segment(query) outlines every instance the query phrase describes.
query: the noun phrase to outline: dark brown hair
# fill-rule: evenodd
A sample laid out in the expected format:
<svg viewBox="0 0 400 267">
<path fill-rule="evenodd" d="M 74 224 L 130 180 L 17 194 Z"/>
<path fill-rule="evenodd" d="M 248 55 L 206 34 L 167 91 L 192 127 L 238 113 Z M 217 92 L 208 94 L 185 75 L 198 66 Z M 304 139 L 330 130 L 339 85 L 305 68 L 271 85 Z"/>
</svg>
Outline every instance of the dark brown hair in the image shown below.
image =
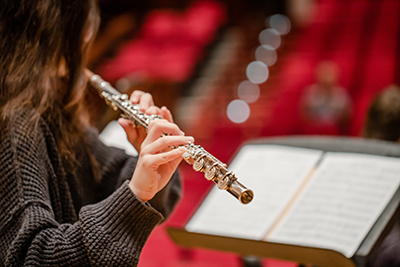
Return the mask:
<svg viewBox="0 0 400 267">
<path fill-rule="evenodd" d="M 86 40 L 89 31 L 96 32 L 98 23 L 98 11 L 94 0 L 2 0 L 0 9 L 0 117 L 3 122 L 12 122 L 14 114 L 21 110 L 31 110 L 31 116 L 32 122 L 37 122 L 40 117 L 44 118 L 55 135 L 61 154 L 66 161 L 70 162 L 74 160 L 72 150 L 83 133 L 84 126 L 87 122 L 86 112 L 83 101 L 86 81 L 83 72 L 85 62 L 86 52 L 90 43 Z"/>
<path fill-rule="evenodd" d="M 371 138 L 380 139 L 390 141 L 398 141 L 400 138 L 400 88 L 394 85 L 386 88 L 377 95 L 373 100 L 369 108 L 367 115 L 364 130 L 363 128 L 364 134 L 363 132 L 364 137 Z"/>
</svg>

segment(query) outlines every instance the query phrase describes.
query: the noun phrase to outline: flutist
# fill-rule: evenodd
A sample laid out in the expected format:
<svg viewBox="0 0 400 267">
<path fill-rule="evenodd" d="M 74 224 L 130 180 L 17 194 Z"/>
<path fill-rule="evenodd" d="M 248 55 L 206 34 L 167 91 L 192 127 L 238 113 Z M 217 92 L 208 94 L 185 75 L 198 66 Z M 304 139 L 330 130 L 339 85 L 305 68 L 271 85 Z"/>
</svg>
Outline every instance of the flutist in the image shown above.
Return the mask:
<svg viewBox="0 0 400 267">
<path fill-rule="evenodd" d="M 169 215 L 180 197 L 181 190 L 179 177 L 174 173 L 186 150 L 186 145 L 194 141 L 192 137 L 187 137 L 172 121 L 172 117 L 168 109 L 155 107 L 151 95 L 136 91 L 131 97 L 133 104 L 138 104 L 145 114 L 155 114 L 164 118 L 149 122 L 147 135 L 142 128 L 135 128 L 128 120 L 120 120 L 129 140 L 139 152 L 139 157 L 129 157 L 122 151 L 107 147 L 100 142 L 95 131 L 89 127 L 86 116 L 88 112 L 84 99 L 86 80 L 84 72 L 87 52 L 98 28 L 99 18 L 95 0 L 3 0 L 0 6 L 0 88 L 1 92 L 0 127 L 0 266 L 136 266 L 143 246 L 153 228 Z"/>
</svg>

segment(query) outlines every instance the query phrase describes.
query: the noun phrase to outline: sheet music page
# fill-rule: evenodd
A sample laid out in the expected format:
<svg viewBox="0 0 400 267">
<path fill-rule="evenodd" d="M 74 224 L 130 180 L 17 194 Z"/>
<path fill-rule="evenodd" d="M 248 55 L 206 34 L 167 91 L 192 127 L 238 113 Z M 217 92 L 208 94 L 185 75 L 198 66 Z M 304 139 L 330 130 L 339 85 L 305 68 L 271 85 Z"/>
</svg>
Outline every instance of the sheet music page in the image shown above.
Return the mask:
<svg viewBox="0 0 400 267">
<path fill-rule="evenodd" d="M 348 258 L 352 257 L 369 231 L 399 187 L 400 179 L 400 159 L 361 154 L 339 153 L 325 153 L 321 164 L 293 207 L 282 222 L 271 235 L 268 241 L 318 247 L 332 249 L 340 252 Z"/>
<path fill-rule="evenodd" d="M 255 145 L 247 145 L 242 148 L 229 167 L 230 170 L 234 171 L 239 181 L 254 191 L 254 198 L 251 203 L 244 205 L 225 191 L 221 191 L 215 186 L 210 192 L 198 210 L 186 226 L 186 231 L 250 239 L 261 240 L 286 206 L 297 189 L 316 165 L 322 154 L 322 151 L 290 147 L 259 144 Z"/>
</svg>

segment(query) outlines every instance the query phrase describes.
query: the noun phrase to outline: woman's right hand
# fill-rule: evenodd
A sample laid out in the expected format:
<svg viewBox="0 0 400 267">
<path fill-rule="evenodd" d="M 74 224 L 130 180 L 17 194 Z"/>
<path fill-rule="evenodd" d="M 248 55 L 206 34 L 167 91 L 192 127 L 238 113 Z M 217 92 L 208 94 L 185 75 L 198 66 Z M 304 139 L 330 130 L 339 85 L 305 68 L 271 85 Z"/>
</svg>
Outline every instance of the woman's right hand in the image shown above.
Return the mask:
<svg viewBox="0 0 400 267">
<path fill-rule="evenodd" d="M 129 185 L 131 189 L 139 199 L 145 202 L 153 198 L 155 194 L 161 190 L 168 182 L 172 176 L 182 159 L 182 155 L 186 152 L 186 148 L 183 146 L 195 141 L 193 137 L 184 136 L 184 134 L 177 125 L 164 119 L 157 119 L 149 122 L 147 135 L 141 146 L 138 162 L 135 170 Z M 174 149 L 170 148 L 172 147 L 177 147 Z"/>
</svg>

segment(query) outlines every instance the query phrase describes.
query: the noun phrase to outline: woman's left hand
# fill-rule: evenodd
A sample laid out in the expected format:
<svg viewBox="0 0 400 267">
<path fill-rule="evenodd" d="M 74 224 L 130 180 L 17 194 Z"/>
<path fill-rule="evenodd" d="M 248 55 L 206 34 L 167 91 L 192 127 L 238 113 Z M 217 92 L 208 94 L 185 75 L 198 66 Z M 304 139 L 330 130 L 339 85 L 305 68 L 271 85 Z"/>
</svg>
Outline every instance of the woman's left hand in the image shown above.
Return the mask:
<svg viewBox="0 0 400 267">
<path fill-rule="evenodd" d="M 173 122 L 172 113 L 165 107 L 160 108 L 154 105 L 154 102 L 151 94 L 138 90 L 136 90 L 131 94 L 130 99 L 133 104 L 138 104 L 141 111 L 148 115 L 158 115 L 170 122 Z M 125 131 L 127 135 L 128 141 L 134 146 L 136 150 L 140 153 L 141 145 L 146 137 L 147 134 L 144 128 L 140 126 L 136 127 L 132 123 L 132 122 L 121 117 L 118 121 Z"/>
</svg>

